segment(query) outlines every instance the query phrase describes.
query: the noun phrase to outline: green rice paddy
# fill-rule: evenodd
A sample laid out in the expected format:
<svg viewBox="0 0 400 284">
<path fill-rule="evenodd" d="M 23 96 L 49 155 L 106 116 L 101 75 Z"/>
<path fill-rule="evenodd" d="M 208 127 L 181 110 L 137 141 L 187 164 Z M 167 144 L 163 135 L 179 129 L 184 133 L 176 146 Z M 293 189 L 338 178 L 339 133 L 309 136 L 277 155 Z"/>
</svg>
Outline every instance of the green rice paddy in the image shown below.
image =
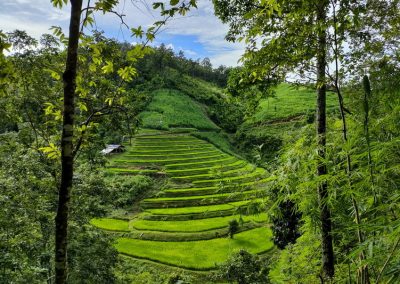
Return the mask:
<svg viewBox="0 0 400 284">
<path fill-rule="evenodd" d="M 255 229 L 239 233 L 233 239 L 227 238 L 218 238 L 210 240 L 185 242 L 171 242 L 149 241 L 136 239 L 124 238 L 118 239 L 116 246 L 117 250 L 124 254 L 139 258 L 147 259 L 162 263 L 184 268 L 196 270 L 210 270 L 214 268 L 219 264 L 227 260 L 230 254 L 242 248 L 245 248 L 252 253 L 262 253 L 272 249 L 273 245 L 270 239 L 272 235 L 270 230 L 265 227 L 260 227 Z"/>
<path fill-rule="evenodd" d="M 271 232 L 267 225 L 267 214 L 251 215 L 238 215 L 247 204 L 263 200 L 267 189 L 266 184 L 270 179 L 264 169 L 254 167 L 245 161 L 220 150 L 210 143 L 187 133 L 155 132 L 150 131 L 149 134 L 136 136 L 132 146 L 127 146 L 126 151 L 111 158 L 107 172 L 111 174 L 133 175 L 138 174 L 162 174 L 169 179 L 168 186 L 156 195 L 144 199 L 140 204 L 143 212 L 127 220 L 104 218 L 93 219 L 91 223 L 98 228 L 116 232 L 118 237 L 115 246 L 120 253 L 136 258 L 194 270 L 207 270 L 214 269 L 217 263 L 224 262 L 232 252 L 242 248 L 254 253 L 262 253 L 272 248 Z M 240 232 L 232 239 L 226 237 L 229 222 L 233 219 L 239 220 Z"/>
<path fill-rule="evenodd" d="M 211 218 L 194 220 L 180 221 L 152 221 L 139 219 L 131 222 L 131 226 L 136 229 L 141 230 L 163 231 L 176 232 L 198 232 L 227 227 L 228 221 L 235 219 L 238 221 L 241 219 L 245 222 L 263 222 L 267 221 L 266 214 L 262 214 L 254 216 L 242 216 L 242 217 L 238 215 L 222 217 Z"/>
</svg>

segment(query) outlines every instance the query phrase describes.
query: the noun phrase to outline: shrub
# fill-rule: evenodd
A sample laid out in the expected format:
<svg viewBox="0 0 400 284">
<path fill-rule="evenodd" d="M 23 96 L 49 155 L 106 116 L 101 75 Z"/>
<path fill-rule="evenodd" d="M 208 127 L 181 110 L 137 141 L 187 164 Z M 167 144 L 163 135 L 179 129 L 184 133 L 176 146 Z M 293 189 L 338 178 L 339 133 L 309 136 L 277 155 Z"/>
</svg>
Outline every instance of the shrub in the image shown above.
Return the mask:
<svg viewBox="0 0 400 284">
<path fill-rule="evenodd" d="M 237 220 L 236 219 L 232 219 L 234 220 L 229 221 L 228 233 L 231 239 L 232 238 L 233 238 L 236 233 L 238 232 L 239 228 L 239 224 Z"/>
<path fill-rule="evenodd" d="M 132 203 L 138 201 L 145 196 L 145 195 L 153 186 L 153 181 L 150 177 L 141 175 L 136 175 L 134 176 L 117 176 L 109 180 L 109 186 L 111 190 L 110 202 L 116 207 L 121 207 L 132 206 Z"/>
<path fill-rule="evenodd" d="M 243 249 L 231 256 L 224 264 L 220 266 L 217 276 L 224 278 L 230 283 L 247 284 L 266 284 L 270 283 L 268 276 L 269 271 L 268 264 L 259 257 L 248 252 Z"/>
<path fill-rule="evenodd" d="M 292 201 L 288 200 L 280 203 L 278 207 L 279 213 L 274 216 L 272 220 L 273 224 L 272 228 L 274 237 L 273 238 L 274 243 L 279 247 L 277 248 L 283 249 L 290 243 L 294 244 L 301 234 L 300 232 L 300 228 L 302 224 L 301 219 L 301 214 L 296 211 L 295 205 Z"/>
</svg>

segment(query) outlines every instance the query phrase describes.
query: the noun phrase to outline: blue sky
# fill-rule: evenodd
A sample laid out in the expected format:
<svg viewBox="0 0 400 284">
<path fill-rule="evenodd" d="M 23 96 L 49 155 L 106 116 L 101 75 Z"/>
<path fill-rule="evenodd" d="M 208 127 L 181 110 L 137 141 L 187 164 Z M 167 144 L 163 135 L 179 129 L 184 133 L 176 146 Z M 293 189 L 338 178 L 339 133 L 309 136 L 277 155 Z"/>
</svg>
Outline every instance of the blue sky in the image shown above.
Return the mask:
<svg viewBox="0 0 400 284">
<path fill-rule="evenodd" d="M 194 59 L 208 57 L 215 66 L 221 65 L 236 66 L 237 62 L 244 50 L 244 46 L 240 43 L 235 44 L 226 42 L 224 38 L 228 28 L 219 21 L 213 14 L 213 8 L 211 0 L 198 0 L 198 9 L 190 11 L 185 17 L 177 17 L 167 25 L 157 37 L 153 45 L 165 44 L 176 51 L 183 50 L 186 56 Z M 9 31 L 16 29 L 26 30 L 31 35 L 37 38 L 44 33 L 48 33 L 51 26 L 60 26 L 66 31 L 68 26 L 69 14 L 69 6 L 61 10 L 52 7 L 50 0 L 0 0 L 0 30 Z M 136 27 L 140 25 L 145 28 L 149 26 L 155 21 L 161 19 L 157 11 L 150 9 L 153 1 L 139 0 L 121 0 L 116 10 L 126 15 L 125 20 L 130 27 Z M 129 30 L 120 25 L 119 18 L 112 14 L 106 15 L 99 13 L 95 18 L 97 28 L 104 31 L 107 36 L 116 38 L 122 41 L 135 42 L 139 40 L 131 38 Z"/>
</svg>

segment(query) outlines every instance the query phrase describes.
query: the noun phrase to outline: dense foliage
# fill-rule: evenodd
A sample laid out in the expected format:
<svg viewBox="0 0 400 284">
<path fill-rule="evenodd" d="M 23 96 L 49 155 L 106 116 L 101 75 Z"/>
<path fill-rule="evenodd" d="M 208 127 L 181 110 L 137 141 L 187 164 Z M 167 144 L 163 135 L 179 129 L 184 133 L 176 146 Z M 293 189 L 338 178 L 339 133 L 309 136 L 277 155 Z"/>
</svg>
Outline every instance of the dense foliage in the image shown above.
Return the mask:
<svg viewBox="0 0 400 284">
<path fill-rule="evenodd" d="M 284 1 L 214 0 L 216 15 L 229 25 L 228 41 L 245 41 L 247 48 L 240 68 L 213 67 L 209 58 L 194 60 L 163 45 L 156 47 L 135 46 L 108 38 L 99 30 L 80 37 L 74 91 L 75 104 L 71 110 L 75 119 L 68 129 L 74 134 L 66 139 L 74 145 L 70 152 L 75 168 L 71 176 L 73 193 L 68 210 L 68 283 L 146 283 L 190 281 L 196 279 L 205 284 L 204 273 L 188 277 L 189 271 L 118 257 L 116 248 L 128 255 L 190 269 L 209 269 L 228 257 L 228 251 L 237 250 L 214 276 L 233 283 L 377 283 L 398 283 L 400 278 L 400 192 L 400 110 L 399 1 L 318 1 Z M 67 34 L 53 26 L 54 35 L 45 34 L 38 40 L 19 30 L 7 34 L 0 32 L 0 209 L 0 283 L 54 283 L 55 220 L 61 177 L 61 141 L 65 111 L 63 97 Z M 201 189 L 219 195 L 212 202 L 230 194 L 228 188 L 237 177 L 249 179 L 248 183 L 264 181 L 262 201 L 250 191 L 248 198 L 257 201 L 253 208 L 244 206 L 248 200 L 199 206 L 208 195 L 190 196 L 192 206 L 153 208 L 153 213 L 178 216 L 179 221 L 137 219 L 131 221 L 141 209 L 139 203 L 150 196 L 158 203 L 169 199 L 161 194 L 191 194 L 192 187 L 170 190 L 164 164 L 153 163 L 150 169 L 135 168 L 128 163 L 142 163 L 135 155 L 161 156 L 151 153 L 132 154 L 127 160 L 107 159 L 99 152 L 109 143 L 130 143 L 131 137 L 142 127 L 150 129 L 146 136 L 162 131 L 179 134 L 186 133 L 216 145 L 216 154 L 234 162 L 220 167 L 230 167 L 227 177 L 218 167 L 204 173 L 204 165 L 199 165 Z M 330 273 L 323 272 L 325 257 L 323 229 L 326 220 L 332 223 L 328 236 L 332 241 L 334 257 Z M 259 169 L 246 164 L 247 176 L 238 170 L 237 153 L 269 171 L 267 179 Z M 155 223 L 162 234 L 147 235 L 155 239 L 154 246 L 143 246 L 139 230 L 152 231 Z M 251 221 L 270 222 L 271 230 L 259 226 L 255 235 L 241 229 Z M 315 126 L 321 113 L 326 114 L 327 123 L 323 133 L 316 135 Z M 213 210 L 233 214 L 203 219 L 191 217 Z M 101 11 L 110 11 L 117 1 L 105 0 L 95 7 Z M 269 250 L 273 241 L 276 247 L 264 255 L 258 257 L 240 249 L 245 242 L 255 254 Z M 163 13 L 183 13 L 187 10 L 165 9 L 164 4 L 158 1 L 155 6 Z M 321 100 L 316 112 L 316 90 L 327 95 L 321 111 Z M 96 229 L 92 225 L 111 231 L 123 232 L 124 236 L 115 241 L 115 235 Z M 139 28 L 131 31 L 139 37 L 154 37 L 154 33 L 145 33 Z M 258 217 L 241 216 L 246 210 L 263 211 Z M 295 74 L 296 83 L 283 83 L 285 77 Z M 187 164 L 177 164 L 178 172 L 187 169 Z M 208 181 L 211 176 L 218 179 L 218 187 Z M 221 229 L 210 240 L 210 229 Z M 187 242 L 199 231 L 197 242 Z M 321 218 L 323 208 L 332 215 Z M 327 169 L 323 173 L 315 171 L 322 165 Z M 67 1 L 51 1 L 57 7 Z M 189 252 L 178 259 L 177 251 Z M 182 241 L 171 242 L 169 238 L 180 237 Z M 3 54 L 6 49 L 12 51 L 7 57 Z M 181 1 L 171 1 L 172 8 Z M 202 254 L 189 253 L 194 248 Z M 111 168 L 119 163 L 124 165 L 120 168 Z M 231 212 L 234 204 L 239 210 Z M 321 184 L 326 191 L 321 195 Z M 188 1 L 193 7 L 197 1 Z M 139 238 L 129 238 L 136 233 Z"/>
<path fill-rule="evenodd" d="M 269 269 L 268 268 L 268 264 L 257 256 L 253 255 L 245 250 L 240 250 L 229 258 L 226 263 L 219 268 L 219 273 L 231 283 L 246 284 L 266 284 L 270 283 L 268 276 Z"/>
</svg>

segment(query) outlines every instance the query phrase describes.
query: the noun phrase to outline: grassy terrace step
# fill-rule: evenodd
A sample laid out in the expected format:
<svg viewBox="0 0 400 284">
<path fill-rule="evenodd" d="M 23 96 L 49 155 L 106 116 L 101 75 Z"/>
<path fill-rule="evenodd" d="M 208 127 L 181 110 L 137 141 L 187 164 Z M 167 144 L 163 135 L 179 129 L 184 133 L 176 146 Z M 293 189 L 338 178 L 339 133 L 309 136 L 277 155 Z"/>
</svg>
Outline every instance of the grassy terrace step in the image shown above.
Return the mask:
<svg viewBox="0 0 400 284">
<path fill-rule="evenodd" d="M 167 149 L 157 150 L 153 149 L 149 150 L 147 149 L 143 149 L 135 150 L 134 148 L 124 153 L 129 154 L 148 155 L 146 154 L 154 155 L 171 155 L 178 153 L 183 155 L 186 153 L 190 153 L 195 151 L 198 152 L 205 152 L 215 150 L 217 148 L 209 146 L 211 147 L 191 148 L 173 149 Z"/>
<path fill-rule="evenodd" d="M 91 224 L 99 228 L 110 231 L 119 232 L 129 232 L 136 230 L 158 232 L 180 232 L 185 233 L 192 232 L 201 232 L 214 230 L 228 227 L 229 220 L 237 219 L 241 224 L 254 223 L 259 224 L 267 221 L 267 217 L 266 214 L 254 215 L 248 216 L 232 214 L 228 216 L 190 220 L 153 220 L 143 219 L 125 220 L 109 218 L 95 218 L 91 220 Z"/>
<path fill-rule="evenodd" d="M 215 205 L 207 206 L 184 207 L 180 208 L 165 208 L 149 209 L 145 211 L 154 215 L 161 215 L 163 216 L 170 215 L 201 214 L 207 212 L 212 212 L 228 210 L 249 204 L 251 201 L 246 200 L 246 201 L 233 202 L 229 203 Z M 263 199 L 256 199 L 255 202 L 261 201 Z"/>
<path fill-rule="evenodd" d="M 189 197 L 203 196 L 219 194 L 226 193 L 233 193 L 253 189 L 259 184 L 256 182 L 250 182 L 245 185 L 241 184 L 237 186 L 229 186 L 221 188 L 219 187 L 210 187 L 182 189 L 176 189 L 166 190 L 160 193 L 159 197 L 168 197 L 172 198 Z M 240 189 L 238 188 L 240 185 Z"/>
<path fill-rule="evenodd" d="M 121 253 L 138 258 L 148 259 L 157 262 L 189 269 L 198 270 L 208 270 L 215 269 L 217 264 L 225 262 L 231 253 L 240 249 L 245 249 L 252 253 L 257 254 L 265 252 L 273 248 L 273 243 L 269 240 L 272 236 L 270 229 L 266 227 L 262 227 L 236 234 L 234 239 L 226 238 L 220 238 L 209 240 L 185 242 L 166 242 L 152 241 L 124 238 L 118 239 L 115 247 Z"/>
<path fill-rule="evenodd" d="M 249 164 L 248 164 L 238 168 L 224 171 L 224 170 L 216 168 L 211 170 L 210 171 L 210 172 L 206 174 L 191 175 L 185 176 L 172 177 L 170 178 L 174 181 L 188 181 L 190 182 L 198 180 L 209 180 L 216 176 L 223 177 L 233 177 L 239 175 L 249 174 L 255 170 L 255 167 Z"/>
<path fill-rule="evenodd" d="M 161 143 L 166 142 L 185 141 L 203 141 L 203 140 L 196 138 L 192 136 L 184 135 L 179 136 L 167 135 L 160 135 L 158 136 L 147 136 L 137 137 L 136 136 L 135 141 L 146 142 L 154 142 Z"/>
<path fill-rule="evenodd" d="M 260 179 L 265 176 L 266 172 L 264 169 L 258 168 L 258 169 L 251 173 L 240 176 L 232 177 L 221 178 L 205 180 L 198 180 L 191 182 L 195 185 L 202 186 L 211 186 L 217 184 L 224 184 L 228 185 L 231 183 L 246 182 L 255 180 Z"/>
<path fill-rule="evenodd" d="M 97 227 L 105 230 L 121 232 L 128 232 L 131 230 L 129 226 L 129 222 L 128 220 L 124 220 L 108 218 L 94 218 L 89 222 L 93 225 Z"/>
<path fill-rule="evenodd" d="M 176 154 L 167 154 L 169 155 L 164 154 L 158 155 L 160 154 L 152 154 L 154 155 L 148 154 L 128 154 L 124 155 L 125 157 L 130 158 L 135 158 L 143 160 L 160 160 L 181 159 L 186 159 L 184 160 L 195 158 L 200 158 L 206 156 L 218 155 L 223 154 L 221 151 L 217 150 L 208 150 L 210 151 L 196 152 L 190 152 L 182 154 L 183 153 L 176 152 Z"/>
<path fill-rule="evenodd" d="M 180 221 L 154 221 L 142 219 L 138 219 L 131 221 L 130 226 L 135 229 L 140 230 L 147 230 L 165 232 L 197 232 L 208 231 L 221 228 L 228 227 L 229 221 L 235 219 L 239 221 L 241 215 L 230 215 L 232 216 L 219 217 L 203 219 Z M 242 221 L 246 223 L 247 222 L 254 222 L 258 223 L 267 221 L 267 217 L 266 214 L 259 214 L 261 215 L 246 216 L 242 216 Z"/>
<path fill-rule="evenodd" d="M 184 165 L 193 164 L 195 160 L 197 162 L 195 163 L 206 162 L 212 162 L 217 161 L 224 158 L 228 157 L 230 157 L 225 154 L 220 153 L 218 154 L 214 154 L 214 155 L 198 157 L 188 158 L 174 158 L 166 160 L 151 160 L 129 159 L 116 159 L 113 161 L 114 163 L 131 164 L 135 164 L 139 165 L 144 164 L 149 164 L 170 165 L 174 165 L 178 163 L 180 164 L 178 165 Z"/>
<path fill-rule="evenodd" d="M 237 214 L 238 208 L 234 207 L 231 208 L 226 210 L 205 212 L 193 214 L 171 215 L 156 215 L 145 213 L 141 215 L 141 218 L 145 220 L 156 221 L 181 221 L 194 220 L 212 218 L 230 216 Z"/>
<path fill-rule="evenodd" d="M 145 147 L 154 146 L 179 146 L 199 146 L 206 145 L 209 143 L 202 140 L 198 140 L 198 139 L 194 141 L 167 141 L 163 142 L 155 141 L 134 141 L 133 145 L 134 144 L 136 146 L 147 146 Z"/>
<path fill-rule="evenodd" d="M 212 171 L 227 171 L 236 169 L 247 165 L 247 162 L 246 162 L 242 160 L 237 160 L 233 162 L 228 164 L 224 163 L 214 166 L 207 168 L 192 168 L 186 169 L 188 168 L 177 170 L 173 170 L 167 169 L 166 171 L 169 176 L 175 177 L 184 176 L 196 175 L 205 174 L 209 174 L 211 170 Z"/>
<path fill-rule="evenodd" d="M 139 136 L 135 137 L 135 140 L 148 141 L 168 140 L 176 141 L 185 140 L 202 140 L 198 138 L 187 133 L 185 134 L 181 133 L 183 134 L 171 134 L 157 135 L 153 135 Z"/>
<path fill-rule="evenodd" d="M 149 157 L 158 156 L 173 156 L 171 157 L 178 156 L 201 155 L 202 154 L 209 153 L 213 153 L 217 152 L 222 153 L 218 149 L 212 148 L 208 149 L 206 149 L 187 151 L 171 151 L 167 152 L 155 153 L 155 151 L 149 151 L 143 152 L 145 151 L 140 152 L 138 151 L 130 153 L 127 153 L 126 156 L 145 156 Z"/>
<path fill-rule="evenodd" d="M 204 196 L 222 193 L 243 192 L 260 187 L 264 185 L 272 179 L 270 178 L 264 178 L 259 180 L 247 182 L 243 182 L 235 184 L 227 184 L 223 186 L 196 187 L 184 188 L 180 188 L 166 189 L 160 193 L 159 197 L 168 197 L 173 198 L 189 196 Z"/>
<path fill-rule="evenodd" d="M 230 205 L 226 204 L 215 205 L 209 206 L 204 206 L 176 208 L 178 211 L 173 211 L 174 208 L 162 209 L 153 209 L 156 210 L 167 210 L 165 214 L 153 214 L 149 211 L 147 211 L 141 215 L 141 218 L 148 220 L 154 220 L 158 221 L 167 220 L 169 221 L 176 220 L 174 221 L 192 220 L 210 218 L 227 216 L 231 216 L 239 213 L 240 212 L 243 214 L 248 212 L 248 206 L 252 207 L 252 204 L 259 204 L 263 199 L 255 199 L 253 200 L 247 201 L 234 202 Z M 201 209 L 201 211 L 196 212 L 186 211 L 181 209 L 194 209 Z M 211 209 L 202 208 L 200 207 L 208 207 Z M 179 212 L 186 212 L 184 213 L 177 213 Z M 173 214 L 171 212 L 175 212 Z"/>
<path fill-rule="evenodd" d="M 225 155 L 223 158 L 211 160 L 212 161 L 203 161 L 197 162 L 181 163 L 169 164 L 165 166 L 167 170 L 167 172 L 170 172 L 170 170 L 185 169 L 207 168 L 209 168 L 215 166 L 219 166 L 227 163 L 231 163 L 237 161 L 237 158 L 231 156 Z"/>
<path fill-rule="evenodd" d="M 174 242 L 181 241 L 179 242 L 190 241 L 209 240 L 228 236 L 228 228 L 222 228 L 209 231 L 197 232 L 178 232 L 180 233 L 172 232 L 144 231 L 134 230 L 128 233 L 124 233 L 124 237 L 135 239 L 148 240 L 155 241 Z M 267 224 L 259 223 L 250 222 L 239 225 L 238 233 L 250 230 L 261 227 Z"/>
<path fill-rule="evenodd" d="M 198 196 L 166 198 L 161 198 L 145 199 L 141 204 L 142 208 L 148 209 L 172 207 L 189 207 L 201 205 L 209 205 L 222 204 L 230 202 L 240 201 L 258 198 L 266 195 L 264 190 L 250 190 L 245 192 L 239 193 L 225 193 L 212 195 Z"/>
<path fill-rule="evenodd" d="M 105 170 L 107 173 L 126 174 L 154 174 L 158 173 L 162 174 L 162 171 L 153 169 L 132 169 L 122 168 L 110 167 Z"/>
<path fill-rule="evenodd" d="M 196 149 L 215 148 L 215 146 L 209 144 L 205 144 L 197 145 L 199 144 L 194 144 L 186 145 L 188 144 L 180 145 L 167 145 L 163 144 L 157 145 L 151 145 L 145 144 L 143 145 L 135 145 L 130 148 L 129 151 L 140 150 L 148 150 L 146 151 L 155 150 L 169 150 L 167 151 L 173 150 Z"/>
</svg>

